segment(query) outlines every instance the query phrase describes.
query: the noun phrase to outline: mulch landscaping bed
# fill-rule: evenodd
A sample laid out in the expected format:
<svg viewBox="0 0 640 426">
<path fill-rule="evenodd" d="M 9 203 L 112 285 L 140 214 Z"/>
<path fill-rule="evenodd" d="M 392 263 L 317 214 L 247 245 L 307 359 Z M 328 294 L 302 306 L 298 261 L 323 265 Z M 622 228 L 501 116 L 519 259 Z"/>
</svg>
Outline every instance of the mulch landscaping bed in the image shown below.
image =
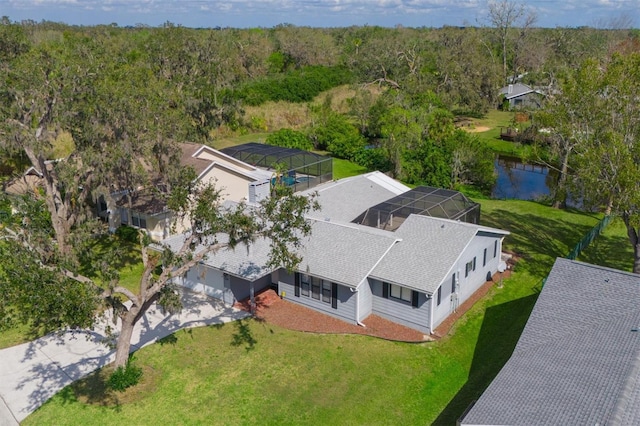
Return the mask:
<svg viewBox="0 0 640 426">
<path fill-rule="evenodd" d="M 409 342 L 422 342 L 432 340 L 432 338 L 420 332 L 371 314 L 363 321 L 364 327 L 347 322 L 280 298 L 273 290 L 267 290 L 255 296 L 256 304 L 256 317 L 261 320 L 285 328 L 298 331 L 331 334 L 355 334 L 368 335 L 389 340 Z M 235 307 L 243 310 L 250 311 L 250 305 L 248 300 L 236 303 Z"/>
<path fill-rule="evenodd" d="M 292 330 L 307 332 L 333 334 L 359 334 L 372 336 L 394 341 L 413 342 L 433 341 L 447 335 L 457 320 L 479 300 L 484 297 L 494 283 L 510 276 L 513 263 L 510 268 L 501 275 L 496 272 L 491 281 L 487 282 L 475 292 L 472 296 L 459 306 L 456 312 L 452 314 L 437 327 L 432 335 L 426 335 L 416 330 L 406 327 L 372 314 L 363 321 L 364 327 L 347 322 L 321 313 L 314 310 L 280 298 L 275 291 L 269 289 L 255 296 L 256 304 L 256 316 L 259 320 Z M 250 303 L 248 299 L 236 303 L 234 307 L 250 312 Z"/>
</svg>

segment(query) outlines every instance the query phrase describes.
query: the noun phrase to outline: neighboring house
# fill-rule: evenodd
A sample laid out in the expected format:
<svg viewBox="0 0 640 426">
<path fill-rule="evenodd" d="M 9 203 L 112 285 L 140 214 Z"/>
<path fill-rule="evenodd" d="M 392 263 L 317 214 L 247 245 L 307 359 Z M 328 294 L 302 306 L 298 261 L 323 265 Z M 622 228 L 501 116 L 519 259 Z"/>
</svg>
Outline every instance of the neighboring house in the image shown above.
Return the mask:
<svg viewBox="0 0 640 426">
<path fill-rule="evenodd" d="M 462 425 L 639 425 L 640 419 L 640 275 L 559 258 L 549 275 L 511 357 L 497 376 L 461 421 Z"/>
<path fill-rule="evenodd" d="M 221 189 L 224 201 L 255 203 L 269 196 L 271 181 L 274 176 L 274 171 L 268 167 L 258 167 L 208 146 L 184 143 L 179 145 L 181 150 L 180 165 L 194 168 L 199 182 L 215 184 L 217 188 Z M 158 198 L 153 188 L 141 188 L 137 191 L 112 194 L 115 204 L 109 206 L 105 196 L 98 200 L 98 215 L 109 220 L 109 225 L 112 230 L 123 224 L 147 230 L 152 238 L 157 241 L 167 238 L 173 234 L 185 231 L 184 224 L 172 222 L 172 213 L 168 210 L 164 201 Z M 307 179 L 305 189 L 315 183 L 311 179 Z M 288 150 L 298 153 L 307 153 L 300 150 Z M 288 170 L 287 173 L 295 175 L 295 170 Z M 327 158 L 308 153 L 316 157 Z"/>
<path fill-rule="evenodd" d="M 454 220 L 425 216 L 429 210 L 421 209 L 422 214 L 413 214 L 411 208 L 404 216 L 397 210 L 396 226 L 391 230 L 385 226 L 367 226 L 354 222 L 372 207 L 405 194 L 428 205 L 426 197 L 432 197 L 436 211 L 456 198 L 454 190 L 438 195 L 430 190 L 410 189 L 378 171 L 316 186 L 321 210 L 309 214 L 313 232 L 302 244 L 302 261 L 297 271 L 290 273 L 283 269 L 269 270 L 265 266 L 270 245 L 262 239 L 248 249 L 241 247 L 216 253 L 186 274 L 179 283 L 232 303 L 268 287 L 276 288 L 283 298 L 352 323 L 360 323 L 371 313 L 429 334 L 498 270 L 503 239 L 509 232 Z M 185 237 L 181 235 L 164 241 L 175 250 Z M 474 204 L 468 201 L 458 206 L 465 211 Z"/>
<path fill-rule="evenodd" d="M 30 166 L 23 174 L 8 181 L 4 186 L 4 192 L 10 195 L 19 196 L 31 193 L 37 193 L 38 188 L 42 188 L 43 174 L 33 166 Z"/>
<path fill-rule="evenodd" d="M 515 84 L 510 84 L 500 89 L 499 93 L 503 98 L 504 100 L 508 102 L 511 109 L 537 109 L 541 107 L 545 95 L 541 90 L 534 89 L 529 86 L 522 83 L 513 83 Z"/>
</svg>

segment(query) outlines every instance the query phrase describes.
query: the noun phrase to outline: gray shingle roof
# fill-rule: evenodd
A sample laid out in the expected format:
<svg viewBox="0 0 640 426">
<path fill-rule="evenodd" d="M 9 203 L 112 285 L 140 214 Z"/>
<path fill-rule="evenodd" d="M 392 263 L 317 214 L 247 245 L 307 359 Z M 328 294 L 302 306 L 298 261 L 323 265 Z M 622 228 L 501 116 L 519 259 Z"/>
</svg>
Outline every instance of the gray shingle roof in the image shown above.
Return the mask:
<svg viewBox="0 0 640 426">
<path fill-rule="evenodd" d="M 348 225 L 312 220 L 312 235 L 303 241 L 303 246 L 300 250 L 303 260 L 297 269 L 319 277 L 349 286 L 355 287 L 363 281 L 376 264 L 396 241 L 395 235 L 390 232 L 357 225 Z M 263 238 L 259 238 L 247 248 L 243 244 L 233 249 L 222 249 L 215 253 L 210 253 L 202 263 L 235 276 L 254 281 L 273 271 L 265 266 L 268 261 L 270 250 L 270 243 Z M 179 250 L 186 235 L 181 234 L 162 241 L 175 252 Z M 217 236 L 219 242 L 227 242 L 224 233 Z M 195 252 L 201 251 L 205 246 L 199 246 Z"/>
<path fill-rule="evenodd" d="M 379 172 L 375 172 L 343 179 L 318 186 L 305 193 L 317 191 L 321 210 L 310 213 L 311 217 L 321 220 L 329 219 L 335 221 L 350 222 L 368 208 L 410 189 Z"/>
<path fill-rule="evenodd" d="M 515 98 L 531 93 L 536 93 L 541 95 L 545 95 L 542 91 L 532 88 L 526 84 L 520 83 L 516 83 L 514 84 L 508 85 L 500 89 L 499 94 L 504 95 L 507 100 Z"/>
<path fill-rule="evenodd" d="M 393 233 L 356 225 L 347 225 L 321 221 L 315 221 L 312 225 L 312 234 L 304 243 L 304 247 L 301 252 L 303 259 L 298 270 L 326 279 L 352 287 L 356 287 L 367 277 L 369 273 L 396 241 L 396 237 Z"/>
<path fill-rule="evenodd" d="M 467 246 L 480 230 L 505 236 L 508 232 L 467 223 L 412 214 L 404 222 L 395 232 L 395 236 L 402 239 L 376 267 L 370 276 L 380 280 L 395 283 L 431 294 L 435 292 Z"/>
<path fill-rule="evenodd" d="M 247 248 L 245 245 L 240 245 L 233 249 L 228 248 L 219 250 L 218 252 L 208 254 L 203 263 L 207 265 L 238 277 L 243 278 L 249 281 L 254 281 L 272 272 L 274 270 L 266 267 L 270 250 L 269 242 L 263 238 L 259 238 Z M 185 238 L 185 234 L 180 234 L 163 241 L 163 243 L 169 246 L 173 252 L 177 252 L 183 244 Z M 227 241 L 227 236 L 220 233 L 217 237 L 219 242 L 223 243 Z M 204 246 L 198 246 L 195 251 L 197 253 L 204 249 Z"/>
<path fill-rule="evenodd" d="M 640 276 L 615 270 L 564 259 L 557 259 L 511 358 L 463 420 L 466 425 L 492 424 L 497 425 L 571 425 L 640 424 L 640 331 L 636 331 L 640 325 Z"/>
</svg>

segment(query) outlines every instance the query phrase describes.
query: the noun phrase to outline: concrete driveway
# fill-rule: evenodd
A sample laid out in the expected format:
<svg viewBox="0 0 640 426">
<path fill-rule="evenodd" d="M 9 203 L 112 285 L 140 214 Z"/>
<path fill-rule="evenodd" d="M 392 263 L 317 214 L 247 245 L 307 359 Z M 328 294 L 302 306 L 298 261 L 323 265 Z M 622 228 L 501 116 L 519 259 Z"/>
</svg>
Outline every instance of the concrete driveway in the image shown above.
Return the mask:
<svg viewBox="0 0 640 426">
<path fill-rule="evenodd" d="M 49 335 L 28 343 L 0 350 L 0 426 L 16 425 L 62 388 L 100 368 L 112 362 L 115 357 L 115 350 L 104 343 L 108 337 L 104 327 L 111 321 L 104 320 L 93 330 L 80 333 L 67 332 L 59 336 Z M 132 339 L 132 352 L 156 341 L 181 329 L 229 322 L 249 316 L 247 312 L 224 306 L 219 300 L 186 290 L 181 293 L 184 307 L 180 314 L 165 316 L 158 307 L 152 307 L 135 327 Z"/>
</svg>

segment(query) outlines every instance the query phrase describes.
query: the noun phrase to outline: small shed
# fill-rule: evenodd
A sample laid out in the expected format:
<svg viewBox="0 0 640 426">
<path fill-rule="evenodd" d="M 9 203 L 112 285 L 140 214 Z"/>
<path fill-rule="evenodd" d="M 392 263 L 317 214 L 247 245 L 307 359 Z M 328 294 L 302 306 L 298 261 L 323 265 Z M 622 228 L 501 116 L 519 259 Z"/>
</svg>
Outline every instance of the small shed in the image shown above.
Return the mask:
<svg viewBox="0 0 640 426">
<path fill-rule="evenodd" d="M 530 86 L 520 83 L 516 83 L 514 84 L 510 84 L 500 89 L 499 93 L 503 98 L 503 99 L 509 103 L 509 107 L 513 109 L 537 109 L 541 107 L 543 99 L 545 95 L 542 91 L 532 88 Z"/>
<path fill-rule="evenodd" d="M 419 186 L 368 209 L 351 222 L 387 230 L 394 231 L 412 214 L 455 220 L 469 223 L 478 224 L 480 217 L 480 204 L 471 201 L 463 194 L 457 191 L 425 186 Z"/>
</svg>

